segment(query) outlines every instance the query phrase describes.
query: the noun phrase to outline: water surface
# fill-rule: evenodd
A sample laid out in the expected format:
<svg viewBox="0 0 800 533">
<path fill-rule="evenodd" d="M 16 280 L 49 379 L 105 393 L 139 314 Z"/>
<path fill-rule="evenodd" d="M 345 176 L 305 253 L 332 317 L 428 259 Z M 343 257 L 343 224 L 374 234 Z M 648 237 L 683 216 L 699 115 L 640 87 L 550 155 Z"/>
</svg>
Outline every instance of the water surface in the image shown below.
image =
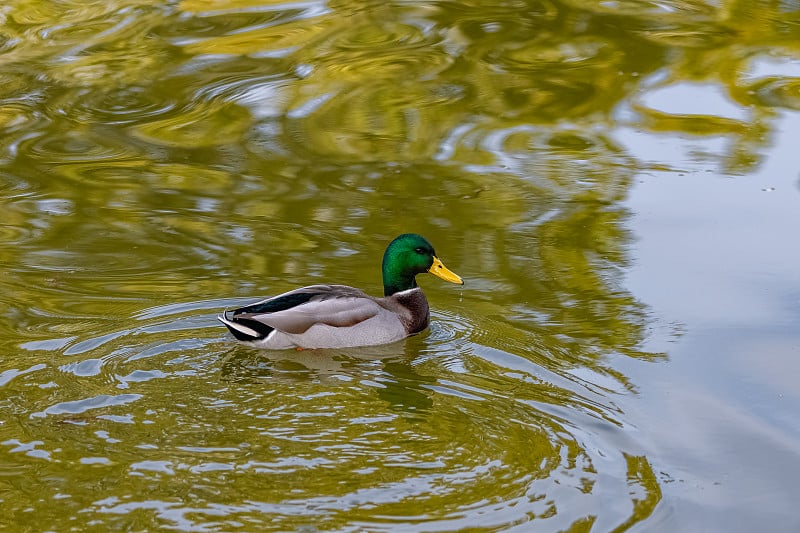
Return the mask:
<svg viewBox="0 0 800 533">
<path fill-rule="evenodd" d="M 800 209 L 796 140 L 800 135 L 800 12 L 792 2 L 446 2 L 64 1 L 10 1 L 0 8 L 0 206 L 2 210 L 0 357 L 0 524 L 14 531 L 536 531 L 795 531 L 800 441 L 798 370 L 800 280 L 796 234 Z M 467 280 L 463 288 L 420 276 L 433 310 L 431 330 L 399 344 L 352 350 L 265 352 L 238 346 L 213 317 L 223 309 L 306 284 L 338 281 L 380 294 L 380 256 L 392 237 L 407 230 L 426 234 L 448 266 Z"/>
</svg>

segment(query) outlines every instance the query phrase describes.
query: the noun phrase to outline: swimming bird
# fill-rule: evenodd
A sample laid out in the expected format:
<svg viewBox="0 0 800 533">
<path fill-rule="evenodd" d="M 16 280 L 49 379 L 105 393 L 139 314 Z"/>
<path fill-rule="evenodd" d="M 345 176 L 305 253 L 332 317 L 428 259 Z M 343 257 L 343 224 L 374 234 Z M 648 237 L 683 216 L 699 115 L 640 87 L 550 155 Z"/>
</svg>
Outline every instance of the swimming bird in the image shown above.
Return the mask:
<svg viewBox="0 0 800 533">
<path fill-rule="evenodd" d="M 306 349 L 369 346 L 392 343 L 425 330 L 429 326 L 430 314 L 427 299 L 416 281 L 416 274 L 429 272 L 446 281 L 463 285 L 463 280 L 443 265 L 430 242 L 420 235 L 408 233 L 398 236 L 387 246 L 382 263 L 384 298 L 371 297 L 360 289 L 344 285 L 315 285 L 299 288 L 231 311 L 225 310 L 218 318 L 229 330 L 237 340 L 255 347 L 276 350 L 294 348 Z"/>
</svg>

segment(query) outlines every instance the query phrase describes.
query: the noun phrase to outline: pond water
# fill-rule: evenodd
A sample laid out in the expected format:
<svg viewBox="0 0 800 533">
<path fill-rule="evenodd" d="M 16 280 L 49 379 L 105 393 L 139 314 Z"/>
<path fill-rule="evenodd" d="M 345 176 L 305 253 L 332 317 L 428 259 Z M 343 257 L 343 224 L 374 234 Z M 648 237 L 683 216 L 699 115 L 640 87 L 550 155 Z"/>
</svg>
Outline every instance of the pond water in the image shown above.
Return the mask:
<svg viewBox="0 0 800 533">
<path fill-rule="evenodd" d="M 281 2 L 264 0 L 102 1 L 9 0 L 0 7 L 0 198 L 3 278 L 0 282 L 0 525 L 10 531 L 596 531 L 797 531 L 800 470 L 800 251 L 796 236 L 800 221 L 800 7 L 796 2 L 698 1 Z M 381 294 L 380 257 L 393 236 L 410 230 L 428 236 L 446 265 L 465 279 L 463 288 L 419 276 L 433 310 L 430 330 L 400 343 L 373 348 L 271 352 L 240 346 L 214 318 L 223 309 L 306 284 L 337 281 Z"/>
</svg>

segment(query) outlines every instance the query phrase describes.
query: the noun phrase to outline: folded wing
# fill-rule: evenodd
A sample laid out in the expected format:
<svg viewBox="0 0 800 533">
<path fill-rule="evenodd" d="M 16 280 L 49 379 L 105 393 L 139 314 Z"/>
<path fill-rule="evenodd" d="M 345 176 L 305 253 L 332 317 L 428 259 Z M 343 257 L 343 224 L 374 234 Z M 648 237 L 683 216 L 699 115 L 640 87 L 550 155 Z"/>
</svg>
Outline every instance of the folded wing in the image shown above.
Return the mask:
<svg viewBox="0 0 800 533">
<path fill-rule="evenodd" d="M 335 327 L 349 327 L 354 326 L 379 314 L 383 308 L 372 298 L 356 288 L 339 285 L 316 285 L 295 290 L 233 311 L 232 321 L 252 325 L 256 322 L 277 330 L 292 334 L 302 334 L 315 324 L 324 324 Z"/>
</svg>

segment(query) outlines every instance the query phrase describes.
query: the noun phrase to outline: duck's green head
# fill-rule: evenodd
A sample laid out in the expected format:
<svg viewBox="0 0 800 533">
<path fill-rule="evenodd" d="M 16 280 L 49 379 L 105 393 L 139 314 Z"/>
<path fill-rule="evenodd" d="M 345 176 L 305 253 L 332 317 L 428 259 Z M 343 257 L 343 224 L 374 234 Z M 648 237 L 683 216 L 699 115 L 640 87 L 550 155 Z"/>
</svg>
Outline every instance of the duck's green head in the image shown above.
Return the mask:
<svg viewBox="0 0 800 533">
<path fill-rule="evenodd" d="M 420 273 L 429 272 L 449 282 L 463 284 L 463 280 L 459 276 L 447 269 L 437 257 L 432 245 L 423 237 L 417 234 L 403 234 L 394 239 L 386 249 L 383 259 L 382 268 L 384 288 L 384 293 L 387 297 L 397 292 L 417 287 L 415 276 Z"/>
</svg>

